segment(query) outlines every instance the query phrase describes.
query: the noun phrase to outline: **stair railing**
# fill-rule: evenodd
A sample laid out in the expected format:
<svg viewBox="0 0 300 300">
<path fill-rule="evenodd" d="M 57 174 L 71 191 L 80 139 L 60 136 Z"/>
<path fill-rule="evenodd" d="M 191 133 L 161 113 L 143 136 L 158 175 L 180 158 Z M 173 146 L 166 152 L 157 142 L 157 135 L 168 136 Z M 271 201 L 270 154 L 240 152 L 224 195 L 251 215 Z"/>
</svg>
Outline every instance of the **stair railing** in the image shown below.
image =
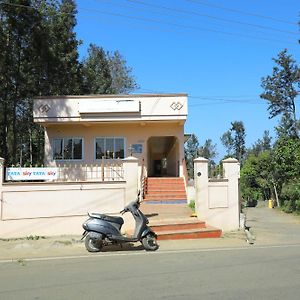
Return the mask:
<svg viewBox="0 0 300 300">
<path fill-rule="evenodd" d="M 144 157 L 142 160 L 141 170 L 140 183 L 140 194 L 141 200 L 143 200 L 145 195 L 145 189 L 147 174 L 147 172 L 144 161 Z"/>
</svg>

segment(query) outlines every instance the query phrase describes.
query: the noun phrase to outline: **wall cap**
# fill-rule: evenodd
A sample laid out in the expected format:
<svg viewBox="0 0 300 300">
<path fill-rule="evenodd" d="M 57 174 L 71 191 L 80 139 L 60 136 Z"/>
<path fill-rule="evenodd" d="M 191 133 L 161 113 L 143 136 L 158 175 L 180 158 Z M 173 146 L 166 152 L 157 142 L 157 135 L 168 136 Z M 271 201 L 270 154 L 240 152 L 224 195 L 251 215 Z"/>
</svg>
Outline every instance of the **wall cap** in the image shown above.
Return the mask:
<svg viewBox="0 0 300 300">
<path fill-rule="evenodd" d="M 131 156 L 125 158 L 121 160 L 123 160 L 123 162 L 137 162 L 138 160 L 138 158 Z"/>
<path fill-rule="evenodd" d="M 239 161 L 237 159 L 233 158 L 228 158 L 223 160 L 222 159 L 222 163 L 238 163 Z"/>
<path fill-rule="evenodd" d="M 195 159 L 194 158 L 194 162 L 204 162 L 208 163 L 209 160 L 203 157 L 199 157 Z"/>
</svg>

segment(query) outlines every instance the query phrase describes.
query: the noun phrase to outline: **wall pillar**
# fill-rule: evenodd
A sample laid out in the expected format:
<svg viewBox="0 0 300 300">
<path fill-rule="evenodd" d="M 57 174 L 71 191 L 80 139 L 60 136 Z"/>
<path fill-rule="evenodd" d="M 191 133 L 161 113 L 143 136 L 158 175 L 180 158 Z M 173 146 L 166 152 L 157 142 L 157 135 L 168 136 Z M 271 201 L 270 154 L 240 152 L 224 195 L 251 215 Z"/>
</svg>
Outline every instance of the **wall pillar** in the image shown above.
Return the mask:
<svg viewBox="0 0 300 300">
<path fill-rule="evenodd" d="M 207 209 L 208 197 L 208 160 L 202 157 L 201 157 L 194 159 L 194 173 L 195 195 L 195 209 L 198 214 L 200 218 Z"/>
<path fill-rule="evenodd" d="M 125 203 L 125 205 L 132 201 L 136 199 L 137 195 L 138 187 L 138 159 L 134 157 L 131 156 L 124 159 L 123 160 L 124 175 L 126 182 Z"/>
<path fill-rule="evenodd" d="M 195 192 L 196 192 L 195 199 L 195 206 L 198 218 L 204 221 L 208 224 L 219 228 L 225 231 L 235 230 L 239 229 L 240 212 L 239 195 L 239 187 L 240 165 L 236 159 L 230 158 L 223 160 L 224 179 L 208 179 L 208 160 L 201 157 L 194 160 L 194 170 Z"/>
<path fill-rule="evenodd" d="M 2 202 L 2 187 L 4 180 L 4 159 L 0 157 L 0 220 L 2 220 L 2 205 L 3 207 Z"/>
<path fill-rule="evenodd" d="M 223 164 L 224 178 L 228 179 L 228 206 L 230 209 L 231 218 L 230 221 L 230 228 L 234 229 L 238 229 L 240 226 L 240 197 L 239 188 L 240 168 L 240 164 L 237 159 L 233 158 L 228 158 L 222 161 Z"/>
</svg>

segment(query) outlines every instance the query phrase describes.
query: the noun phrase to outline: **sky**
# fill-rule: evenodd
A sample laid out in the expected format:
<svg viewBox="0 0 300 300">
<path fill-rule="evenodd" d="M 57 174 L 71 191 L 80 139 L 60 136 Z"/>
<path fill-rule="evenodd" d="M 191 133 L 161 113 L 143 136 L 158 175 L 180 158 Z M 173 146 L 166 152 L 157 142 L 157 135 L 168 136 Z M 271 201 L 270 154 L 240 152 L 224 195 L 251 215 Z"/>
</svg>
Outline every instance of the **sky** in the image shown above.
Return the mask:
<svg viewBox="0 0 300 300">
<path fill-rule="evenodd" d="M 87 55 L 87 48 L 91 42 L 109 51 L 119 51 L 124 57 L 134 76 L 139 87 L 133 93 L 188 93 L 188 117 L 185 127 L 185 133 L 194 133 L 198 138 L 200 145 L 204 145 L 205 140 L 210 139 L 217 145 L 218 160 L 225 156 L 225 150 L 219 138 L 231 127 L 231 122 L 243 121 L 246 131 L 246 146 L 250 147 L 262 136 L 265 130 L 269 130 L 271 135 L 275 137 L 274 127 L 278 124 L 279 118 L 269 119 L 267 102 L 259 97 L 261 93 L 261 78 L 271 74 L 275 64 L 272 58 L 276 58 L 279 52 L 286 48 L 296 61 L 300 62 L 300 25 L 300 0 L 151 0 L 77 0 L 77 24 L 76 28 L 77 38 L 81 39 L 80 54 L 81 58 Z M 297 110 L 300 107 L 298 98 Z"/>
</svg>

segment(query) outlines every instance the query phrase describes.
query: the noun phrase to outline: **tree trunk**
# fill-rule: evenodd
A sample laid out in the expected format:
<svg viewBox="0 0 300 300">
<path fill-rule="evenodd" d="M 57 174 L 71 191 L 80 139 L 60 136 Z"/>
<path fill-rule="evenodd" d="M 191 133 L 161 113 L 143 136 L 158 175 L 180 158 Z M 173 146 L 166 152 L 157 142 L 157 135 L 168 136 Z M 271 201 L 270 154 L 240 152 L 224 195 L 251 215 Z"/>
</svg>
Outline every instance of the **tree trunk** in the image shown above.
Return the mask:
<svg viewBox="0 0 300 300">
<path fill-rule="evenodd" d="M 276 186 L 274 182 L 273 181 L 273 186 L 276 200 L 277 206 L 280 207 L 280 203 L 279 200 Z"/>
</svg>

